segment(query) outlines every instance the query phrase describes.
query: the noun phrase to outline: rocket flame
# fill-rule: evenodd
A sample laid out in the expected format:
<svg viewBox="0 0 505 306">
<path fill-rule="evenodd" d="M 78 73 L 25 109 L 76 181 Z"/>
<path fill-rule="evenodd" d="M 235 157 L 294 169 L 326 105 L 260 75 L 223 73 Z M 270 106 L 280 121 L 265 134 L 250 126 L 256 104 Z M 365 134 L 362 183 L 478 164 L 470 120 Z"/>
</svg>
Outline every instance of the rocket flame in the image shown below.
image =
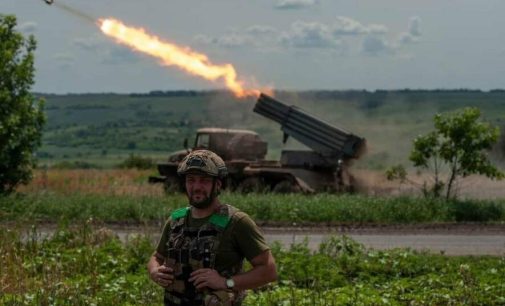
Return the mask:
<svg viewBox="0 0 505 306">
<path fill-rule="evenodd" d="M 224 80 L 225 85 L 229 89 L 238 97 L 257 96 L 261 93 L 257 90 L 248 90 L 243 88 L 243 83 L 237 79 L 237 74 L 234 68 L 231 64 L 218 65 L 212 64 L 206 55 L 195 52 L 187 48 L 163 41 L 158 37 L 150 35 L 140 28 L 128 27 L 116 19 L 107 19 L 99 20 L 99 25 L 103 33 L 114 38 L 120 43 L 146 54 L 161 59 L 163 64 L 176 66 L 194 75 L 200 76 L 208 80 L 215 81 L 219 79 Z"/>
</svg>

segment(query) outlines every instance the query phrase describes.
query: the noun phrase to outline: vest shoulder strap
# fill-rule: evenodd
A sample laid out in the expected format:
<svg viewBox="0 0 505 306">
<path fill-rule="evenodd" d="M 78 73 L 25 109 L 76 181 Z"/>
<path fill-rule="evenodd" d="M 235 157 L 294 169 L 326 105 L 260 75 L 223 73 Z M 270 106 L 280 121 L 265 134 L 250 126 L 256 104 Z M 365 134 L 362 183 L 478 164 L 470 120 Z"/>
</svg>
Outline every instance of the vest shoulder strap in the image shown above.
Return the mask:
<svg viewBox="0 0 505 306">
<path fill-rule="evenodd" d="M 186 217 L 190 209 L 189 207 L 185 207 L 174 210 L 171 214 L 171 220 L 175 221 L 175 220 Z"/>
<path fill-rule="evenodd" d="M 235 214 L 240 212 L 239 210 L 229 205 L 225 204 L 226 205 L 222 205 L 218 212 L 212 214 L 209 220 L 209 223 L 216 227 L 216 228 L 220 230 L 224 230 L 228 225 L 232 219 Z M 190 207 L 185 207 L 174 210 L 171 214 L 172 227 L 180 226 L 184 224 L 185 217 L 187 216 L 190 211 Z"/>
<path fill-rule="evenodd" d="M 239 210 L 227 204 L 223 204 L 225 205 L 222 205 L 219 211 L 213 214 L 209 220 L 209 223 L 221 229 L 225 229 L 228 225 L 232 219 L 232 218 Z"/>
<path fill-rule="evenodd" d="M 231 220 L 231 218 L 229 216 L 220 214 L 214 214 L 210 217 L 209 222 L 210 223 L 222 229 L 226 228 L 229 223 Z"/>
</svg>

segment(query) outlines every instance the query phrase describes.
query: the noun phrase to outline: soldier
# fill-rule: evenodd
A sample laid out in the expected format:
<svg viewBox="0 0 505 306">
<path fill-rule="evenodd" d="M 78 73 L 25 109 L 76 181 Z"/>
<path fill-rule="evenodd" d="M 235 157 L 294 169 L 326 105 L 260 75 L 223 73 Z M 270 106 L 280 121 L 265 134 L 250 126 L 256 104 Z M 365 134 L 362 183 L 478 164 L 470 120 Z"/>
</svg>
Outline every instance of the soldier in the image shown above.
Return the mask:
<svg viewBox="0 0 505 306">
<path fill-rule="evenodd" d="M 178 167 L 178 174 L 185 177 L 185 187 L 190 206 L 173 211 L 165 226 L 156 250 L 148 263 L 149 277 L 157 284 L 165 288 L 164 305 L 241 305 L 245 290 L 259 287 L 277 279 L 275 262 L 270 250 L 257 226 L 249 216 L 230 205 L 220 203 L 218 196 L 227 173 L 226 165 L 219 156 L 209 150 L 196 150 L 187 155 Z M 253 268 L 243 273 L 242 268 L 244 258 L 248 260 Z"/>
</svg>

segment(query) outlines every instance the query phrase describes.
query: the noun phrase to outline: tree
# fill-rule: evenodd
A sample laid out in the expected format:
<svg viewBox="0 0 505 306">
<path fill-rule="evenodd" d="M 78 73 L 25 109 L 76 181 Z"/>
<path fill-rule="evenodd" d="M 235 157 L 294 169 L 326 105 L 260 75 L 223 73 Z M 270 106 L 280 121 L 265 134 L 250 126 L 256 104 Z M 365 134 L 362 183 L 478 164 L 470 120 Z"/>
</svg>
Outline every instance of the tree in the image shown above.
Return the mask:
<svg viewBox="0 0 505 306">
<path fill-rule="evenodd" d="M 497 169 L 488 158 L 487 152 L 499 138 L 499 129 L 479 120 L 481 114 L 478 108 L 465 108 L 450 114 L 437 114 L 434 119 L 435 130 L 426 135 L 417 137 L 414 141 L 414 146 L 409 158 L 419 168 L 433 169 L 435 180 L 431 190 L 435 197 L 440 196 L 444 188 L 446 188 L 446 199 L 451 199 L 454 183 L 459 176 L 465 177 L 471 174 L 480 174 L 495 179 L 500 179 L 504 177 L 504 173 Z M 443 169 L 448 169 L 448 178 L 444 180 L 440 175 Z"/>
<path fill-rule="evenodd" d="M 0 195 L 12 192 L 17 185 L 28 182 L 31 177 L 31 170 L 35 164 L 34 151 L 40 144 L 42 133 L 42 128 L 45 121 L 43 110 L 43 100 L 37 99 L 30 93 L 30 89 L 34 82 L 34 51 L 37 45 L 33 36 L 26 38 L 20 33 L 15 30 L 16 24 L 16 17 L 0 15 Z"/>
<path fill-rule="evenodd" d="M 503 160 L 505 157 L 505 124 L 502 124 L 500 131 L 500 136 L 498 140 L 496 145 L 494 146 L 493 151 L 495 158 Z"/>
</svg>

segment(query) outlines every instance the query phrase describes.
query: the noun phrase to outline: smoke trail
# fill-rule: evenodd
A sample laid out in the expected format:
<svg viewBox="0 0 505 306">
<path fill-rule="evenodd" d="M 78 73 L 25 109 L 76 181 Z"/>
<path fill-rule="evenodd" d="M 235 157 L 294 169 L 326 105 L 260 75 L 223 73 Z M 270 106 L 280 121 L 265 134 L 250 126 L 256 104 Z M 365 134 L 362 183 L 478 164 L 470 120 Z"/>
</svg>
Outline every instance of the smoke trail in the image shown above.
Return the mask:
<svg viewBox="0 0 505 306">
<path fill-rule="evenodd" d="M 52 5 L 56 6 L 61 9 L 75 16 L 90 22 L 94 24 L 97 19 L 78 10 L 64 4 L 62 4 L 58 2 L 54 2 Z"/>
</svg>

